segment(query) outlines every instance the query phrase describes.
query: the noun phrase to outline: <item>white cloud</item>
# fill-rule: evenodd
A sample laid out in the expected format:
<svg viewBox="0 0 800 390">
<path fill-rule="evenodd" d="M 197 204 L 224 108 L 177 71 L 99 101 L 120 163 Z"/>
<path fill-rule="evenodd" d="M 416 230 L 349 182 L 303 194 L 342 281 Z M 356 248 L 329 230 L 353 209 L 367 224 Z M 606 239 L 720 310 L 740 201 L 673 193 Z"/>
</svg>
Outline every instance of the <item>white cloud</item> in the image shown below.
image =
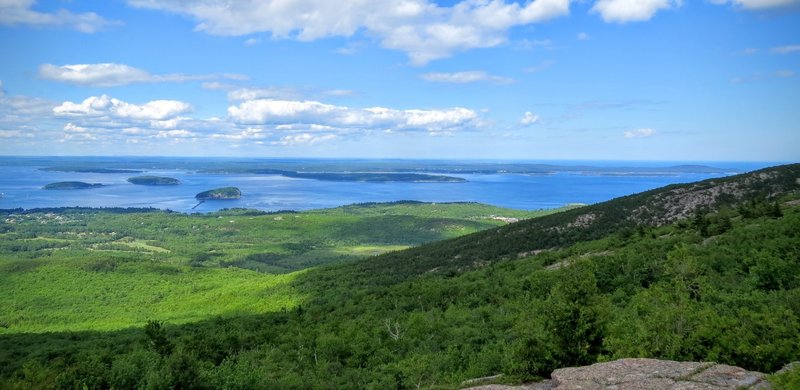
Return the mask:
<svg viewBox="0 0 800 390">
<path fill-rule="evenodd" d="M 267 136 L 262 129 L 254 127 L 249 127 L 237 133 L 229 134 L 212 134 L 210 138 L 217 139 L 237 140 L 256 139 L 262 139 Z"/>
<path fill-rule="evenodd" d="M 328 126 L 334 128 L 342 128 L 368 130 L 372 129 L 413 130 L 422 130 L 434 132 L 477 126 L 478 116 L 474 111 L 462 108 L 454 108 L 443 110 L 401 110 L 378 107 L 360 109 L 326 104 L 315 101 L 295 101 L 259 99 L 244 102 L 228 108 L 229 117 L 237 124 L 248 125 L 307 125 Z"/>
<path fill-rule="evenodd" d="M 319 135 L 315 135 L 307 133 L 300 133 L 302 134 L 288 135 L 283 137 L 278 141 L 272 144 L 289 145 L 312 144 L 325 141 L 331 140 L 337 138 L 337 136 L 332 134 Z"/>
<path fill-rule="evenodd" d="M 774 47 L 771 50 L 772 52 L 778 54 L 788 54 L 800 51 L 800 45 L 786 45 L 788 46 Z"/>
<path fill-rule="evenodd" d="M 122 119 L 143 120 L 165 120 L 192 111 L 191 105 L 183 102 L 172 100 L 157 100 L 138 105 L 125 102 L 105 95 L 98 96 L 92 96 L 79 103 L 75 103 L 67 101 L 53 108 L 53 112 L 56 116 L 75 117 L 106 117 Z"/>
<path fill-rule="evenodd" d="M 279 98 L 283 99 L 292 98 L 296 98 L 299 94 L 294 90 L 283 88 L 266 87 L 262 88 L 240 88 L 234 89 L 228 92 L 228 99 L 232 101 L 244 101 L 260 99 L 272 99 Z"/>
<path fill-rule="evenodd" d="M 109 63 L 98 63 L 96 64 L 71 64 L 60 66 L 49 64 L 42 64 L 39 69 L 39 77 L 50 80 L 84 86 L 107 87 L 119 86 L 138 83 L 182 82 L 186 81 L 211 79 L 217 77 L 212 75 L 194 75 L 176 74 L 154 75 L 144 70 L 123 64 Z M 222 77 L 247 77 L 242 75 L 227 74 Z"/>
<path fill-rule="evenodd" d="M 773 73 L 776 77 L 780 77 L 784 78 L 793 77 L 795 74 L 795 72 L 791 70 L 779 70 Z"/>
<path fill-rule="evenodd" d="M 599 13 L 605 22 L 610 22 L 623 23 L 635 21 L 645 21 L 651 19 L 657 11 L 667 9 L 676 8 L 682 6 L 682 0 L 597 0 L 591 10 L 593 12 Z"/>
<path fill-rule="evenodd" d="M 800 4 L 800 0 L 709 0 L 713 3 L 718 4 L 726 4 L 730 3 L 742 8 L 756 11 L 787 7 L 788 6 Z"/>
<path fill-rule="evenodd" d="M 70 122 L 65 125 L 63 130 L 66 132 L 80 133 L 84 133 L 90 131 L 86 127 L 78 126 Z"/>
<path fill-rule="evenodd" d="M 377 37 L 384 48 L 405 51 L 414 65 L 423 65 L 433 60 L 448 57 L 458 51 L 496 46 L 507 41 L 507 31 L 512 27 L 546 21 L 569 13 L 570 0 L 535 0 L 523 5 L 516 2 L 507 3 L 503 0 L 465 0 L 450 7 L 438 5 L 430 0 L 388 0 L 384 1 L 356 0 L 325 2 L 310 0 L 242 0 L 234 2 L 223 0 L 127 0 L 132 6 L 168 11 L 190 16 L 198 21 L 196 30 L 218 35 L 238 36 L 256 33 L 269 33 L 275 38 L 292 38 L 305 41 L 337 36 L 350 37 L 362 31 L 368 35 Z"/>
<path fill-rule="evenodd" d="M 527 126 L 527 125 L 531 125 L 537 123 L 539 119 L 539 116 L 533 113 L 528 111 L 529 112 L 525 112 L 521 120 L 520 119 L 520 123 Z"/>
<path fill-rule="evenodd" d="M 487 82 L 498 84 L 507 84 L 513 82 L 512 79 L 504 77 L 492 75 L 484 71 L 462 71 L 464 72 L 444 73 L 434 72 L 421 75 L 421 78 L 426 81 L 432 82 L 453 83 L 460 83 Z"/>
<path fill-rule="evenodd" d="M 202 82 L 202 88 L 209 90 L 216 90 L 227 91 L 227 98 L 231 101 L 243 101 L 261 99 L 295 99 L 300 98 L 301 94 L 297 91 L 291 88 L 275 87 L 242 87 L 238 85 L 215 81 L 211 82 Z"/>
<path fill-rule="evenodd" d="M 590 38 L 589 34 L 588 34 L 584 32 L 579 32 L 576 37 L 577 37 L 578 40 L 583 40 L 581 41 L 589 40 Z"/>
<path fill-rule="evenodd" d="M 322 92 L 323 97 L 324 96 L 337 97 L 343 97 L 352 96 L 356 93 L 354 91 L 345 89 L 334 89 L 330 90 L 327 90 Z"/>
<path fill-rule="evenodd" d="M 93 12 L 83 13 L 73 13 L 63 8 L 51 13 L 33 11 L 31 8 L 36 4 L 36 0 L 2 0 L 0 3 L 0 25 L 5 25 L 64 26 L 86 33 L 93 33 L 109 26 L 122 24 L 118 21 L 111 21 L 107 20 Z"/>
<path fill-rule="evenodd" d="M 1 98 L 5 95 L 5 91 L 3 89 L 3 82 L 4 81 L 0 80 L 0 98 Z"/>
<path fill-rule="evenodd" d="M 198 136 L 195 133 L 182 129 L 178 130 L 167 130 L 159 131 L 155 136 L 155 138 L 188 138 Z"/>
<path fill-rule="evenodd" d="M 657 135 L 657 131 L 651 128 L 642 128 L 623 132 L 624 138 L 632 139 L 637 138 L 648 138 Z"/>
</svg>

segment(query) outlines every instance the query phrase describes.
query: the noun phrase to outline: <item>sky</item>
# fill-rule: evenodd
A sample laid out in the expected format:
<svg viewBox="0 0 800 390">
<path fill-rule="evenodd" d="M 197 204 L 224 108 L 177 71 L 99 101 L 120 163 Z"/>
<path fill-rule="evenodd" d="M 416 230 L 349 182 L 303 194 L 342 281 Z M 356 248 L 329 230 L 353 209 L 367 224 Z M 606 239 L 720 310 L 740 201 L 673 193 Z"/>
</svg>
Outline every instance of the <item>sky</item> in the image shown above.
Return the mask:
<svg viewBox="0 0 800 390">
<path fill-rule="evenodd" d="M 0 155 L 91 155 L 576 160 L 741 161 L 800 161 L 800 0 L 539 0 L 515 2 L 506 0 L 433 1 L 429 0 L 124 0 L 0 0 Z"/>
</svg>

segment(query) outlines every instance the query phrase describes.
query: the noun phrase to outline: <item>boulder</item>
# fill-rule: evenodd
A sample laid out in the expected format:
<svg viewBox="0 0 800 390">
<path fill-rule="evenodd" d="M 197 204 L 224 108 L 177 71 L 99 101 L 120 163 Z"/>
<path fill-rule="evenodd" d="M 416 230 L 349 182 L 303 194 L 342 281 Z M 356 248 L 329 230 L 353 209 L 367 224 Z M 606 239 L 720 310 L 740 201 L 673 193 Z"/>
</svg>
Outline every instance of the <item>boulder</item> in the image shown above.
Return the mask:
<svg viewBox="0 0 800 390">
<path fill-rule="evenodd" d="M 552 371 L 551 380 L 519 386 L 491 385 L 481 386 L 473 388 L 483 390 L 624 390 L 687 390 L 766 389 L 770 388 L 769 383 L 764 380 L 765 374 L 746 370 L 738 367 L 706 362 L 681 362 L 652 359 L 634 358 L 594 364 L 589 366 L 564 368 Z"/>
</svg>

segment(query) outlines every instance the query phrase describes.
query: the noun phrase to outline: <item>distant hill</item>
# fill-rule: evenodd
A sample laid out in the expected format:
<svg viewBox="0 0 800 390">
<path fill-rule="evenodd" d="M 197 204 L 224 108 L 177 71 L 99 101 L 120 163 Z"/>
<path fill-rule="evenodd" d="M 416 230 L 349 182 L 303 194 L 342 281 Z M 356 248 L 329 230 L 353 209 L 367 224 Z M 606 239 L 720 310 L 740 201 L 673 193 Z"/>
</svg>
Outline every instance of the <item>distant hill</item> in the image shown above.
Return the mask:
<svg viewBox="0 0 800 390">
<path fill-rule="evenodd" d="M 598 239 L 622 231 L 632 231 L 640 227 L 656 227 L 691 218 L 697 213 L 705 214 L 727 208 L 734 208 L 752 202 L 772 202 L 785 195 L 796 194 L 800 191 L 800 164 L 791 164 L 718 179 L 711 179 L 689 184 L 676 184 L 624 197 L 539 218 L 526 220 L 447 241 L 432 244 L 396 254 L 398 256 L 414 257 L 416 262 L 426 262 L 430 269 L 440 265 L 439 272 L 454 268 L 467 267 L 473 264 L 500 259 L 511 259 L 540 251 L 569 246 L 579 242 Z M 440 264 L 442 259 L 449 259 L 446 263 Z"/>
</svg>

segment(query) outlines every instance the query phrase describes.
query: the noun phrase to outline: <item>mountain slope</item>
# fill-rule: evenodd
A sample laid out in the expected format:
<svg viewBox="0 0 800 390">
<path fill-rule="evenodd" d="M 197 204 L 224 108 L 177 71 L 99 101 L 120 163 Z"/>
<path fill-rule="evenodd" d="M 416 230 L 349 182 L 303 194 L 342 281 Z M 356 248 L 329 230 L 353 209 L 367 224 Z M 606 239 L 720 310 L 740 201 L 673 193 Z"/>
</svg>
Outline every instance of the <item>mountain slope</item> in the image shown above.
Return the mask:
<svg viewBox="0 0 800 390">
<path fill-rule="evenodd" d="M 416 273 L 427 272 L 452 273 L 501 259 L 512 259 L 557 248 L 565 247 L 579 242 L 603 238 L 611 234 L 627 234 L 639 227 L 655 227 L 686 219 L 697 213 L 703 214 L 714 211 L 752 204 L 757 207 L 800 192 L 800 163 L 764 169 L 744 174 L 694 183 L 673 185 L 539 218 L 531 219 L 445 241 L 433 243 L 401 252 L 391 254 L 360 265 L 367 268 L 366 273 L 378 272 L 386 267 L 391 267 L 392 280 L 398 280 Z"/>
<path fill-rule="evenodd" d="M 800 208 L 796 203 L 798 166 L 790 166 L 709 182 L 666 188 L 403 251 L 306 271 L 291 283 L 308 298 L 281 312 L 258 315 L 241 314 L 184 325 L 152 323 L 145 328 L 112 332 L 0 335 L 0 374 L 9 387 L 168 388 L 452 388 L 467 379 L 501 374 L 514 381 L 549 375 L 554 369 L 630 357 L 720 362 L 769 373 L 800 356 Z M 689 219 L 661 226 L 647 226 L 629 216 L 644 205 L 670 204 L 674 197 L 721 187 L 738 191 L 730 198 L 709 196 L 706 211 L 684 213 Z M 580 215 L 597 214 L 590 223 L 574 224 Z"/>
</svg>

